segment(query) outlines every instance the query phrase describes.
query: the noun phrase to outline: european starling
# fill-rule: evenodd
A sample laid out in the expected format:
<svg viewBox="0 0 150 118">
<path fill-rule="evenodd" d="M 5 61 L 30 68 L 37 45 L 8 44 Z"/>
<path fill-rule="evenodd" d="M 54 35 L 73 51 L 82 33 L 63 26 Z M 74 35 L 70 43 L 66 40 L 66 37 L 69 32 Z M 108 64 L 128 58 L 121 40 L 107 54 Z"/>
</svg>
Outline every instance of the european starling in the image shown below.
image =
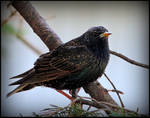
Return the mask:
<svg viewBox="0 0 150 118">
<path fill-rule="evenodd" d="M 44 86 L 53 88 L 57 90 L 62 90 L 64 89 L 71 90 L 85 86 L 91 82 L 92 82 L 98 79 L 98 77 L 101 77 L 108 63 L 109 59 L 109 53 L 108 36 L 112 33 L 108 33 L 108 30 L 102 26 L 97 26 L 99 27 L 93 27 L 89 29 L 83 34 L 77 38 L 74 39 L 68 42 L 57 47 L 57 48 L 50 52 L 44 54 L 40 56 L 34 64 L 34 67 L 24 73 L 17 76 L 10 78 L 23 78 L 9 85 L 19 85 L 16 89 L 9 93 L 8 93 L 7 97 L 15 93 L 31 89 L 32 88 L 38 86 Z"/>
</svg>

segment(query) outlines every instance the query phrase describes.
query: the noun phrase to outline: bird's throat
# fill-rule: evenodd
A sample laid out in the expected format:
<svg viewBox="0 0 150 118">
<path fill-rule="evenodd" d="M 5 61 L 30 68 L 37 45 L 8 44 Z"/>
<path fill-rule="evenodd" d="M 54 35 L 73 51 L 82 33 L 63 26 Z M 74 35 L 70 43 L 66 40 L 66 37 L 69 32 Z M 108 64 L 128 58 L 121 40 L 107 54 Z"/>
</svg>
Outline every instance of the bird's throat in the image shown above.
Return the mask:
<svg viewBox="0 0 150 118">
<path fill-rule="evenodd" d="M 105 60 L 109 59 L 109 49 L 108 42 L 106 41 L 102 42 L 99 42 L 95 45 L 91 46 L 93 45 L 88 46 L 88 48 L 94 55 L 96 57 L 101 60 Z"/>
</svg>

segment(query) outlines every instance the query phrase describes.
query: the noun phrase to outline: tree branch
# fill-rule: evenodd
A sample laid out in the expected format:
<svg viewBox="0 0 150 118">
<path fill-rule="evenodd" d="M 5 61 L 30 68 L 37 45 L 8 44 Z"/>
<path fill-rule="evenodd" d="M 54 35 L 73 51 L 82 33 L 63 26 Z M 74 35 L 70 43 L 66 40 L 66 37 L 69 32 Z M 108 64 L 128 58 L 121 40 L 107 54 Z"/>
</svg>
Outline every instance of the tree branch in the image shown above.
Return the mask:
<svg viewBox="0 0 150 118">
<path fill-rule="evenodd" d="M 117 94 L 121 104 L 124 109 L 124 105 L 120 96 L 118 92 L 117 91 L 116 87 L 114 85 L 105 73 L 104 74 L 104 75 L 111 84 L 113 87 L 115 91 L 116 89 L 116 94 Z"/>
<path fill-rule="evenodd" d="M 109 103 L 100 101 L 100 102 L 95 100 L 91 101 L 80 98 L 81 99 L 76 100 L 77 103 L 88 105 L 101 109 L 105 109 L 106 113 L 110 114 L 112 110 L 112 108 L 116 110 L 115 111 L 121 110 L 122 108 L 116 105 Z M 127 112 L 132 112 L 133 113 L 138 114 L 137 112 L 127 109 L 124 108 L 124 111 Z M 142 114 L 139 114 L 140 115 L 142 116 Z"/>
<path fill-rule="evenodd" d="M 132 64 L 142 67 L 149 69 L 149 65 L 143 64 L 128 58 L 128 57 L 125 56 L 120 53 L 118 53 L 114 51 L 110 50 L 110 53 L 121 58 L 126 61 Z"/>
<path fill-rule="evenodd" d="M 84 91 L 90 95 L 90 96 L 98 101 L 103 101 L 116 105 L 118 105 L 109 94 L 107 90 L 97 81 L 93 82 L 89 84 L 87 85 L 89 86 L 83 86 Z"/>
<path fill-rule="evenodd" d="M 35 9 L 30 2 L 26 1 L 15 1 L 13 2 L 12 3 L 13 7 L 16 8 L 16 9 L 23 17 L 26 21 L 31 27 L 35 33 L 36 33 L 49 49 L 50 50 L 52 50 L 58 46 L 62 44 L 62 42 L 55 32 L 51 29 L 45 21 L 39 14 Z"/>
<path fill-rule="evenodd" d="M 1 24 L 1 26 L 2 26 L 8 22 L 16 13 L 18 11 L 13 11 L 8 17 L 8 18 L 3 20 Z"/>
</svg>

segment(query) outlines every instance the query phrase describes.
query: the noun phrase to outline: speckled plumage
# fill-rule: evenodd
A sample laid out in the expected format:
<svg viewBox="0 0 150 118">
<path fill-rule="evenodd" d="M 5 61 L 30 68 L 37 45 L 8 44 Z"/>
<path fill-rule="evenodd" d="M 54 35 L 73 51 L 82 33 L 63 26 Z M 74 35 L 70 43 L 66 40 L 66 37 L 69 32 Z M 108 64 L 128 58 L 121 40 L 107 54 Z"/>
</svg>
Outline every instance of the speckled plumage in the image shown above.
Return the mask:
<svg viewBox="0 0 150 118">
<path fill-rule="evenodd" d="M 94 81 L 98 79 L 98 77 L 101 77 L 104 71 L 109 60 L 109 54 L 108 37 L 100 37 L 100 35 L 108 31 L 107 29 L 101 26 L 97 27 L 95 27 L 91 28 L 79 37 L 68 42 L 58 47 L 54 50 L 45 54 L 41 55 L 34 64 L 34 67 L 28 71 L 20 75 L 14 77 L 12 78 L 17 78 L 21 77 L 23 78 L 9 85 L 21 85 L 7 95 L 8 96 L 9 96 L 15 93 L 31 89 L 32 88 L 38 86 L 43 86 L 50 87 L 61 90 L 64 89 L 72 90 L 86 85 L 89 83 Z"/>
</svg>

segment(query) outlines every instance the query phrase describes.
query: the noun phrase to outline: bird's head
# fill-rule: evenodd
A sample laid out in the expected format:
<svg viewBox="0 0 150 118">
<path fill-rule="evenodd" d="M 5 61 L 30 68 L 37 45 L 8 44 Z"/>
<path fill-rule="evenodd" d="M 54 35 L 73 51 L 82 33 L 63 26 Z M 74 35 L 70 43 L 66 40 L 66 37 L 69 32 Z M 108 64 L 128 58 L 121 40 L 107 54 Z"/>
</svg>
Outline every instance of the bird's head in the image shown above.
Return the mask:
<svg viewBox="0 0 150 118">
<path fill-rule="evenodd" d="M 97 41 L 95 42 L 99 41 L 97 42 L 101 41 L 100 42 L 108 39 L 109 35 L 111 35 L 111 32 L 110 34 L 106 28 L 102 26 L 97 26 L 99 27 L 93 27 L 87 30 L 84 34 L 86 41 L 90 42 L 93 41 L 91 42 L 95 41 L 93 42 Z"/>
</svg>

